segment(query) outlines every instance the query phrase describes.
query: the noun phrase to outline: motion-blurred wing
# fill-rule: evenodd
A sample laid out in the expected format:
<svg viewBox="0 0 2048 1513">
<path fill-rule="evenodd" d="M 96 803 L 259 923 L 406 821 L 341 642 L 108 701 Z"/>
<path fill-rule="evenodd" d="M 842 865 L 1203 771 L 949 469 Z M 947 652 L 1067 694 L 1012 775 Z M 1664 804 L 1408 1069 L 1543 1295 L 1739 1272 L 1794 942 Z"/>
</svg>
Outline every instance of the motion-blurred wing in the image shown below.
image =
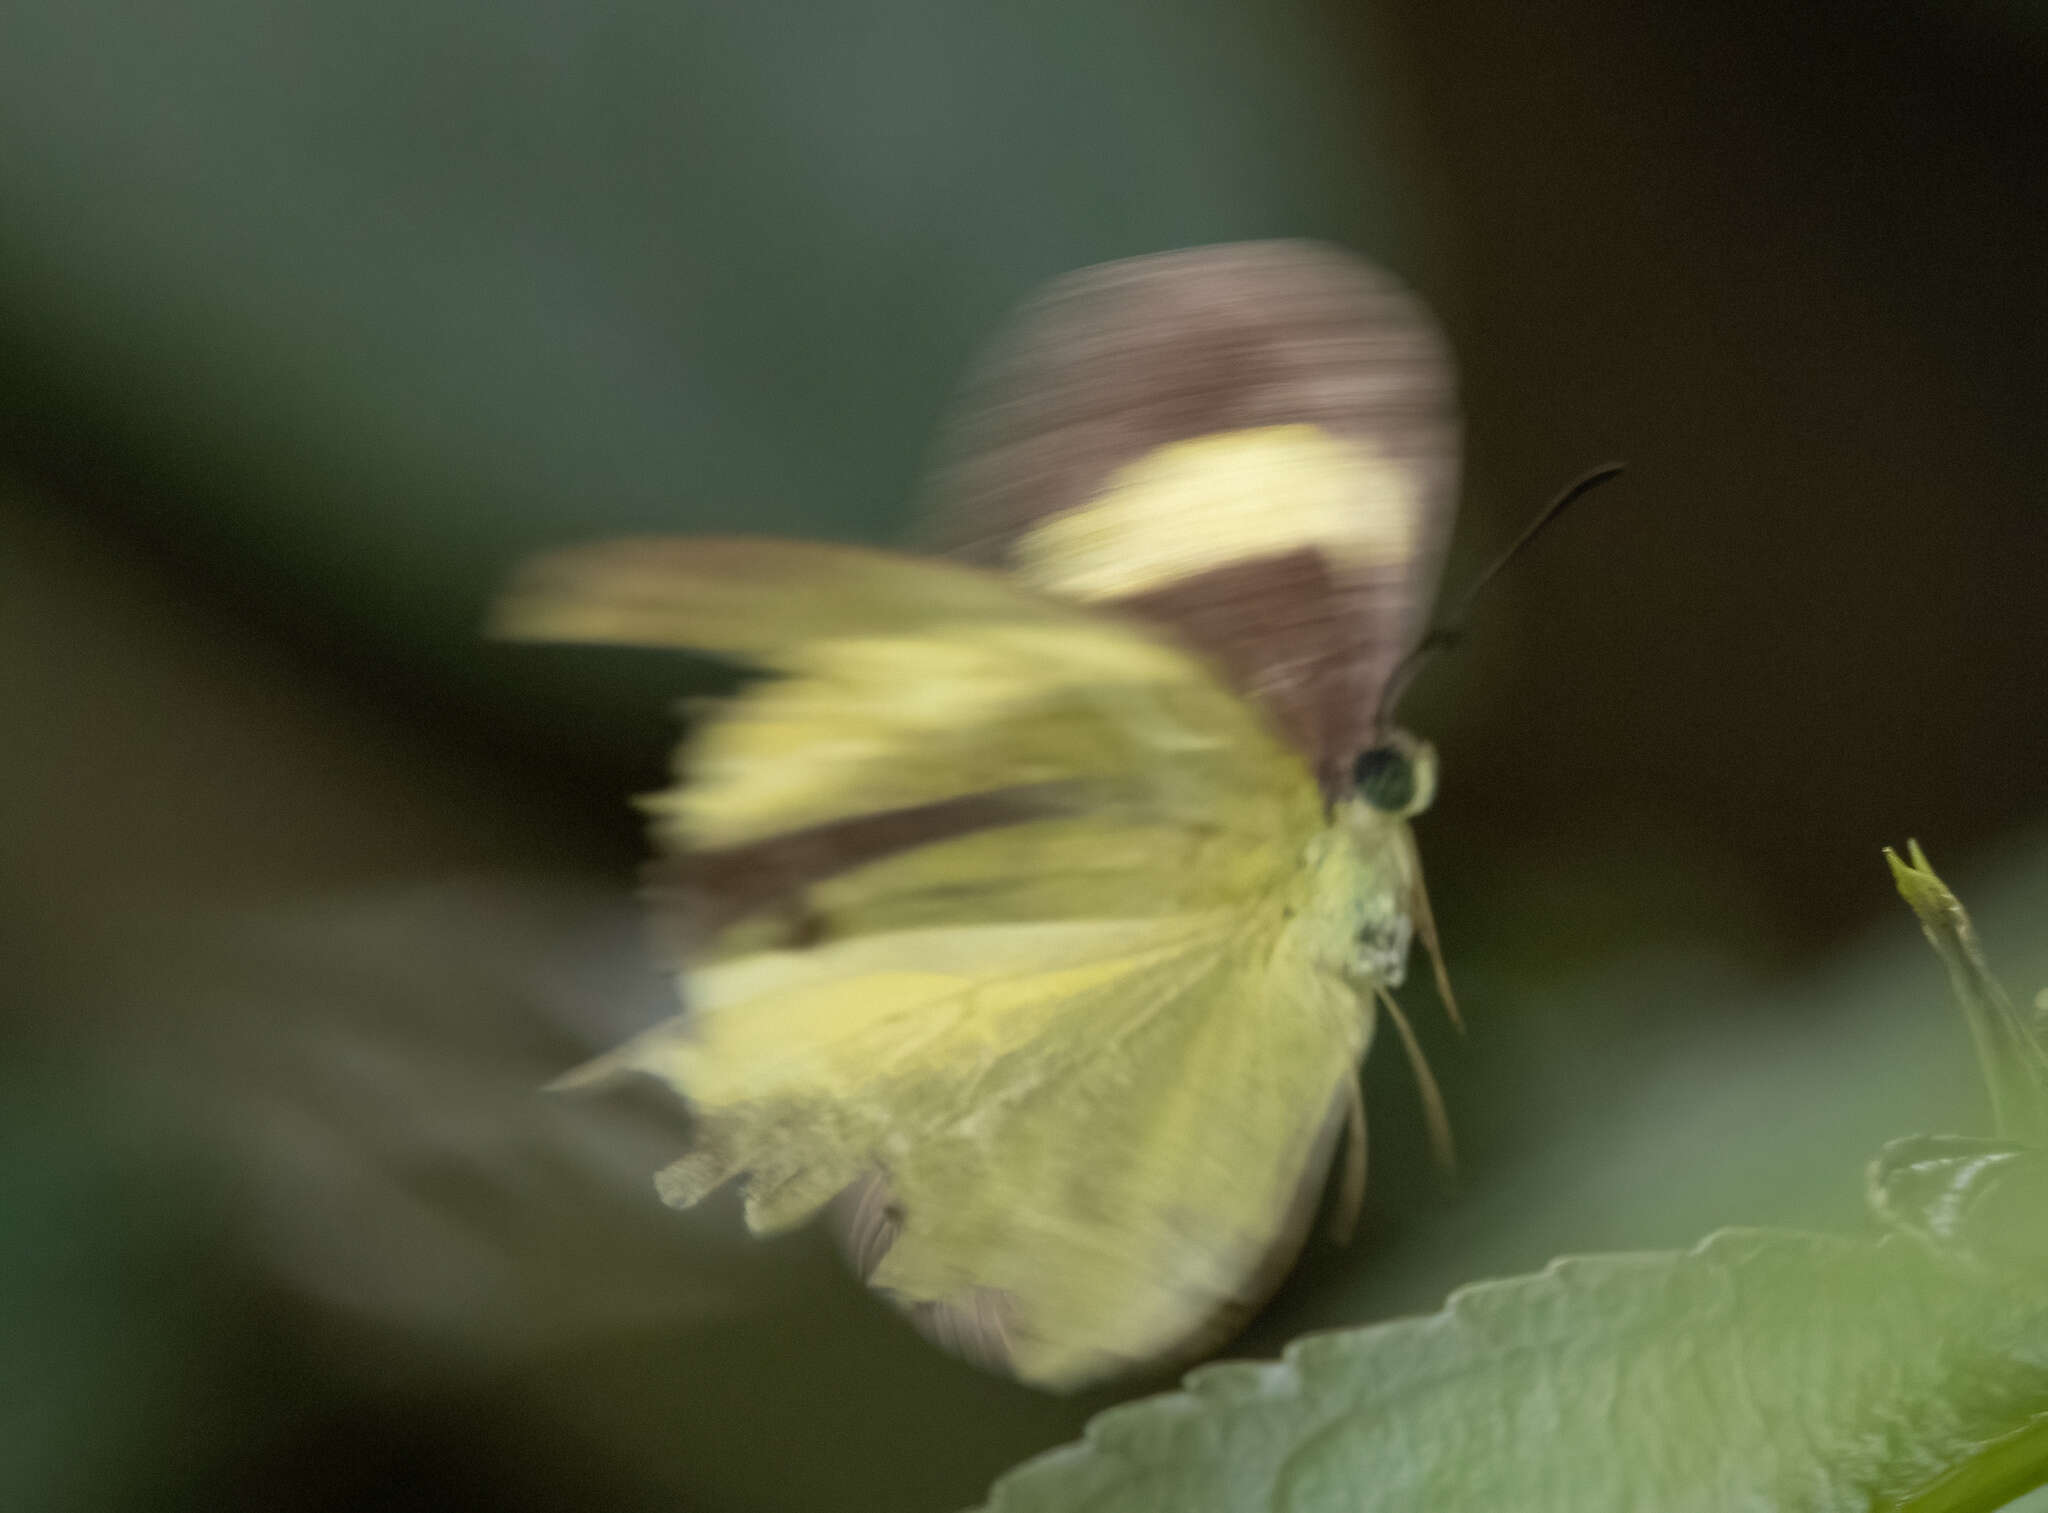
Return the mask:
<svg viewBox="0 0 2048 1513">
<path fill-rule="evenodd" d="M 650 537 L 612 541 L 549 553 L 524 565 L 501 596 L 492 619 L 495 632 L 515 639 L 706 650 L 780 669 L 783 657 L 817 643 L 887 630 L 901 635 L 975 625 L 1071 623 L 1071 608 L 993 583 L 986 573 L 860 547 L 745 537 Z"/>
<path fill-rule="evenodd" d="M 1380 690 L 1421 633 L 1455 502 L 1458 430 L 1449 353 L 1427 311 L 1388 275 L 1339 250 L 1301 241 L 1201 248 L 1116 262 L 1064 278 L 1025 311 L 974 381 L 940 455 L 932 529 L 939 545 L 967 560 L 1010 567 L 1039 588 L 1140 613 L 1212 658 L 1234 685 L 1265 706 L 1333 796 L 1357 752 L 1371 743 Z"/>
<path fill-rule="evenodd" d="M 710 711 L 679 757 L 679 786 L 649 802 L 682 879 L 744 875 L 748 859 L 782 855 L 781 883 L 707 925 L 683 966 L 687 1015 L 604 1058 L 587 1075 L 635 1067 L 670 1080 L 704 1120 L 704 1138 L 663 1180 L 670 1201 L 688 1203 L 743 1175 L 750 1225 L 764 1233 L 800 1222 L 847 1189 L 886 1194 L 857 1242 L 873 1281 L 938 1337 L 1044 1385 L 1069 1386 L 1201 1344 L 1236 1311 L 1294 1218 L 1305 1174 L 1326 1152 L 1325 1117 L 1364 1047 L 1368 1021 L 1333 961 L 1301 949 L 1289 933 L 1311 911 L 1309 853 L 1324 832 L 1321 796 L 1296 755 L 1201 662 L 1136 623 L 1051 601 L 972 568 L 805 544 L 675 542 L 623 552 L 615 574 L 588 553 L 537 567 L 508 600 L 504 628 L 520 634 L 627 627 L 635 639 L 748 656 L 780 673 Z"/>
</svg>

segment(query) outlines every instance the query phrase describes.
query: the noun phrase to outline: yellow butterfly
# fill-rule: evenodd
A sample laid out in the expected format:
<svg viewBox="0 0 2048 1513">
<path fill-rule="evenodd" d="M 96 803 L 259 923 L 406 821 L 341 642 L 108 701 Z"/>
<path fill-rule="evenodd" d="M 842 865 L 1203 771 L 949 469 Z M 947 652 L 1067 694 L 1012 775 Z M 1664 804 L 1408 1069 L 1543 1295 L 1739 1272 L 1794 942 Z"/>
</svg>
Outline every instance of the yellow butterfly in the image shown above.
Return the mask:
<svg viewBox="0 0 2048 1513">
<path fill-rule="evenodd" d="M 747 661 L 772 674 L 703 712 L 678 756 L 676 787 L 645 802 L 662 852 L 652 889 L 676 946 L 683 1013 L 569 1078 L 648 1072 L 678 1088 L 700 1121 L 700 1141 L 658 1179 L 663 1198 L 684 1206 L 739 1178 L 750 1228 L 772 1234 L 832 1207 L 865 1278 L 944 1346 L 1041 1387 L 1065 1389 L 1208 1352 L 1260 1305 L 1298 1253 L 1341 1132 L 1350 1129 L 1346 1206 L 1363 1187 L 1364 1127 L 1356 1069 L 1416 932 L 1435 948 L 1409 823 L 1434 791 L 1433 752 L 1380 720 L 1390 679 L 1419 639 L 1452 508 L 1457 427 L 1445 344 L 1411 295 L 1352 256 L 1309 243 L 1258 243 L 1138 258 L 1073 275 L 1040 297 L 975 381 L 936 478 L 939 557 L 746 538 L 640 540 L 567 551 L 530 564 L 502 600 L 497 628 L 513 637 L 699 649 Z"/>
</svg>

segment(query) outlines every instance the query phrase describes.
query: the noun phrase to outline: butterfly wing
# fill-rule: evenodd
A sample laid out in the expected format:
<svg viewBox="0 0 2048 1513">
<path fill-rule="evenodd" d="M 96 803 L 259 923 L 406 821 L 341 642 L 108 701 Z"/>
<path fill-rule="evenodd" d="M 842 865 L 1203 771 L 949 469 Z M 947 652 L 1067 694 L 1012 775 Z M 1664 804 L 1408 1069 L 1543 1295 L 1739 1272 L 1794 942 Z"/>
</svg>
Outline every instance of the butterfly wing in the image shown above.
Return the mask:
<svg viewBox="0 0 2048 1513">
<path fill-rule="evenodd" d="M 871 1198 L 855 1227 L 871 1281 L 938 1336 L 1042 1385 L 1067 1387 L 1200 1347 L 1243 1308 L 1277 1241 L 1298 1237 L 1304 1171 L 1320 1175 L 1328 1113 L 1365 1046 L 1370 1018 L 1342 977 L 1349 935 L 1330 907 L 1354 891 L 1352 852 L 1330 844 L 1317 785 L 1258 710 L 1228 690 L 1204 662 L 1134 622 L 1039 596 L 975 569 L 847 548 L 764 542 L 681 542 L 569 555 L 536 566 L 508 596 L 500 627 L 512 634 L 672 644 L 751 658 L 776 673 L 708 713 L 681 755 L 678 787 L 650 802 L 659 836 L 685 867 L 734 868 L 809 837 L 810 856 L 735 917 L 699 918 L 682 980 L 687 1012 L 590 1068 L 647 1070 L 679 1087 L 703 1122 L 701 1143 L 663 1176 L 664 1194 L 680 1204 L 743 1177 L 749 1223 L 763 1233 L 799 1223 L 848 1190 Z M 907 822 L 914 838 L 892 846 L 875 837 Z"/>
<path fill-rule="evenodd" d="M 1140 613 L 1208 656 L 1240 691 L 1263 705 L 1334 799 L 1367 744 L 1390 673 L 1419 637 L 1453 513 L 1459 432 L 1448 348 L 1422 305 L 1383 271 L 1329 246 L 1283 241 L 1200 248 L 1113 263 L 1062 278 L 1024 311 L 975 377 L 940 452 L 931 510 L 934 542 L 963 558 L 1020 572 L 1041 588 Z"/>
</svg>

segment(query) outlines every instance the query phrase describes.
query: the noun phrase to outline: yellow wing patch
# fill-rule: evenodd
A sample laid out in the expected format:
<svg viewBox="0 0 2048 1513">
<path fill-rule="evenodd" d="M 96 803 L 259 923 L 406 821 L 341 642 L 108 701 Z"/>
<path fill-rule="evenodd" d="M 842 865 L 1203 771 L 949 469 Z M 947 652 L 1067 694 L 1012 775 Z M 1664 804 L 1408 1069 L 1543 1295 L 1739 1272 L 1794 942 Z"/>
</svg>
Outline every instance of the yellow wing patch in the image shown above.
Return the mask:
<svg viewBox="0 0 2048 1513">
<path fill-rule="evenodd" d="M 1271 935 L 1257 928 L 1166 954 L 1073 993 L 1036 978 L 1018 988 L 1043 992 L 1054 1052 L 997 1059 L 980 1078 L 974 1113 L 892 1153 L 886 1170 L 906 1213 L 904 1229 L 870 1280 L 905 1299 L 958 1302 L 991 1291 L 1003 1297 L 1010 1368 L 1025 1380 L 1052 1387 L 1074 1387 L 1198 1347 L 1210 1322 L 1229 1311 L 1280 1231 L 1337 1085 L 1364 1049 L 1364 1021 L 1339 984 L 1308 974 L 1283 982 L 1261 957 Z"/>
<path fill-rule="evenodd" d="M 1114 473 L 1094 500 L 1052 516 L 1018 540 L 1013 568 L 1020 580 L 1042 590 L 1088 602 L 1131 598 L 1202 573 L 1310 547 L 1321 548 L 1340 570 L 1373 570 L 1410 564 L 1420 543 L 1424 501 L 1412 471 L 1381 455 L 1364 439 L 1342 439 L 1314 425 L 1292 424 L 1228 431 L 1161 446 Z"/>
<path fill-rule="evenodd" d="M 788 676 L 710 715 L 685 754 L 688 783 L 650 802 L 664 838 L 682 847 L 725 847 L 840 818 L 1018 786 L 1073 782 L 1161 814 L 1212 798 L 1220 783 L 1236 777 L 1249 811 L 1217 822 L 1256 825 L 1262 804 L 1287 800 L 1256 769 L 1259 758 L 1279 752 L 1253 712 L 1229 696 L 1192 659 L 1132 628 L 1101 621 L 1064 624 L 961 624 L 938 635 L 874 635 L 813 642 L 781 653 L 776 666 Z"/>
</svg>

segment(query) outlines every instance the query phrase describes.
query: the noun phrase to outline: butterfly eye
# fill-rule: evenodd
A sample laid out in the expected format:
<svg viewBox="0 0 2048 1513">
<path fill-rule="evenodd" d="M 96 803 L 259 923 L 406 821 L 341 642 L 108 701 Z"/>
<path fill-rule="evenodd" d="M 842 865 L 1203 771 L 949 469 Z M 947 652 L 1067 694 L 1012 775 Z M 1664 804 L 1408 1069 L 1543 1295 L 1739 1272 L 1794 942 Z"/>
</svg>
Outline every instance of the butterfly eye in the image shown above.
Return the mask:
<svg viewBox="0 0 2048 1513">
<path fill-rule="evenodd" d="M 1397 732 L 1391 737 L 1361 753 L 1354 763 L 1353 780 L 1357 793 L 1374 809 L 1404 818 L 1425 809 L 1434 793 L 1434 754 L 1429 746 Z"/>
<path fill-rule="evenodd" d="M 1399 814 L 1413 800 L 1415 784 L 1413 766 L 1407 754 L 1392 745 L 1380 745 L 1361 753 L 1354 766 L 1354 783 L 1361 796 L 1376 809 Z"/>
</svg>

